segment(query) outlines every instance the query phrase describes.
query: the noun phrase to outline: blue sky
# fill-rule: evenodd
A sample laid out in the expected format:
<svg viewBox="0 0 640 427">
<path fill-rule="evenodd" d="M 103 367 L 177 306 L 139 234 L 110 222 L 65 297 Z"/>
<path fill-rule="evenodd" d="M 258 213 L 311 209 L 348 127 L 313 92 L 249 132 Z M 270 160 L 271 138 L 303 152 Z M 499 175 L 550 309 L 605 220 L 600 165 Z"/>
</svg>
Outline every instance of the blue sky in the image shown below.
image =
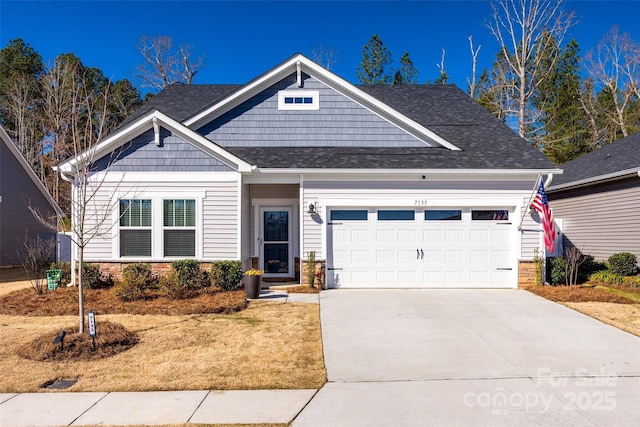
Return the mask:
<svg viewBox="0 0 640 427">
<path fill-rule="evenodd" d="M 287 1 L 102 1 L 14 1 L 0 0 L 0 46 L 4 47 L 11 39 L 21 37 L 42 55 L 45 63 L 50 63 L 60 53 L 74 52 L 86 65 L 100 68 L 107 76 L 115 79 L 128 78 L 138 86 L 140 82 L 134 76 L 136 66 L 142 59 L 135 46 L 141 35 L 170 35 L 176 41 L 191 44 L 197 54 L 206 53 L 206 63 L 195 83 L 245 83 L 297 52 L 310 56 L 313 49 L 320 46 L 337 51 L 337 61 L 331 70 L 349 81 L 357 82 L 355 70 L 361 60 L 362 46 L 377 33 L 393 55 L 394 65 L 398 66 L 403 53 L 408 51 L 419 73 L 419 83 L 437 78 L 442 49 L 446 50 L 445 67 L 453 83 L 464 89 L 471 72 L 471 56 L 467 39 L 472 34 L 475 46 L 481 45 L 478 69 L 490 67 L 499 48 L 486 26 L 491 16 L 490 2 L 484 0 L 468 1 Z M 589 1 L 567 0 L 566 9 L 575 11 L 578 22 L 570 31 L 569 36 L 577 39 L 582 53 L 595 46 L 600 38 L 615 24 L 636 39 L 640 38 L 640 0 L 614 1 Z"/>
</svg>

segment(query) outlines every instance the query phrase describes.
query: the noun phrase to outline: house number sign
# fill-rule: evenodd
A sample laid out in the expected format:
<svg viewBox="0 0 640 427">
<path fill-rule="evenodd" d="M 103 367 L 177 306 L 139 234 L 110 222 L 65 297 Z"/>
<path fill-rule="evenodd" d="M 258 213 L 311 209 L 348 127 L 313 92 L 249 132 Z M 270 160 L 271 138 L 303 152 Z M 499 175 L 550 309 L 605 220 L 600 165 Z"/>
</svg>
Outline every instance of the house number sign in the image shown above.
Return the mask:
<svg viewBox="0 0 640 427">
<path fill-rule="evenodd" d="M 96 333 L 95 316 L 93 311 L 89 311 L 88 314 L 88 318 L 89 334 L 91 337 L 95 337 Z"/>
<path fill-rule="evenodd" d="M 416 199 L 414 202 L 414 206 L 426 206 L 428 203 L 428 201 L 424 199 Z"/>
</svg>

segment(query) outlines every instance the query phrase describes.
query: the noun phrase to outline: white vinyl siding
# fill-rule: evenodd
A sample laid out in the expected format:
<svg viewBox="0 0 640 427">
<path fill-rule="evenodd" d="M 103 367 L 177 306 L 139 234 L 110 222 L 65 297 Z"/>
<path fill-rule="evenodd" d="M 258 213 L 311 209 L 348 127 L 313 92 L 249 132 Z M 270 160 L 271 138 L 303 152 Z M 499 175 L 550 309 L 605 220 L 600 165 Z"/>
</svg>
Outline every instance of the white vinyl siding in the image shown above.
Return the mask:
<svg viewBox="0 0 640 427">
<path fill-rule="evenodd" d="M 170 199 L 195 199 L 197 212 L 196 235 L 196 258 L 203 261 L 238 258 L 238 218 L 237 211 L 240 198 L 238 182 L 240 175 L 236 173 L 213 172 L 209 173 L 177 174 L 173 182 L 167 180 L 172 175 L 152 173 L 125 174 L 123 179 L 116 178 L 103 182 L 94 199 L 87 209 L 87 231 L 91 227 L 97 229 L 97 234 L 85 248 L 85 261 L 100 261 L 119 260 L 118 218 L 119 214 L 118 199 L 147 198 L 155 200 L 153 208 L 158 212 L 159 221 L 154 222 L 154 228 L 158 230 L 154 235 L 154 255 L 148 261 L 166 261 L 161 250 L 163 237 L 162 201 Z"/>
<path fill-rule="evenodd" d="M 203 202 L 203 258 L 209 260 L 238 259 L 238 254 L 238 210 L 240 203 L 240 197 L 237 182 L 215 182 L 208 185 L 205 198 Z"/>
</svg>

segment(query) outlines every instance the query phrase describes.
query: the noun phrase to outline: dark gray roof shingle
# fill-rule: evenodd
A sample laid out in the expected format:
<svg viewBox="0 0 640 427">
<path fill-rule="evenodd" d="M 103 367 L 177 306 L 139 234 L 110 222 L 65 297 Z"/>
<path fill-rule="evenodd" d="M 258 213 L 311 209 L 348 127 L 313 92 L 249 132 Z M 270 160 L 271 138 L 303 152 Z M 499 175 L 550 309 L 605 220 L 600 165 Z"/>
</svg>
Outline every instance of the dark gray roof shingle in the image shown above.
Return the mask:
<svg viewBox="0 0 640 427">
<path fill-rule="evenodd" d="M 404 169 L 427 168 L 476 169 L 555 169 L 555 165 L 541 153 L 516 134 L 507 126 L 454 85 L 359 85 L 358 88 L 439 135 L 463 151 L 454 151 L 443 148 L 388 148 L 384 149 L 319 147 L 229 148 L 232 153 L 250 163 L 265 168 L 393 168 Z M 178 121 L 183 121 L 202 111 L 237 90 L 242 85 L 184 85 L 174 84 L 166 88 L 155 96 L 128 119 L 127 123 L 153 109 L 157 109 Z"/>
<path fill-rule="evenodd" d="M 561 167 L 564 171 L 562 175 L 555 176 L 550 189 L 557 186 L 598 177 L 619 172 L 630 170 L 640 170 L 640 132 L 639 132 L 609 144 L 566 163 Z"/>
</svg>

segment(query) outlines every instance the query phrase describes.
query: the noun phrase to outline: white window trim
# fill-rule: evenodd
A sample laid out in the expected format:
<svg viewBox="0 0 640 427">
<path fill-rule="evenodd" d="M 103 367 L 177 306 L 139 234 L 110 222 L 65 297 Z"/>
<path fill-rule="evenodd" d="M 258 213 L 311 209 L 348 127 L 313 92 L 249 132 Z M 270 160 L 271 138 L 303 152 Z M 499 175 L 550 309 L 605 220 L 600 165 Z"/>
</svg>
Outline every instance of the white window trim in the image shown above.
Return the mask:
<svg viewBox="0 0 640 427">
<path fill-rule="evenodd" d="M 199 203 L 197 198 L 177 196 L 175 197 L 163 197 L 161 203 L 162 215 L 162 243 L 162 258 L 170 260 L 183 259 L 198 258 L 198 219 Z M 196 217 L 194 226 L 164 226 L 164 202 L 168 200 L 195 200 L 195 208 L 194 206 Z M 195 240 L 194 256 L 167 256 L 164 254 L 165 250 L 164 243 L 164 235 L 167 230 L 172 231 L 185 230 L 194 231 L 195 235 Z"/>
<path fill-rule="evenodd" d="M 315 90 L 283 90 L 278 92 L 278 110 L 319 110 L 319 91 Z M 285 104 L 285 97 L 312 97 L 312 104 Z"/>
<path fill-rule="evenodd" d="M 149 198 L 138 197 L 128 198 L 125 196 L 117 199 L 117 206 L 115 210 L 117 228 L 118 230 L 116 246 L 114 249 L 119 259 L 127 260 L 142 259 L 151 259 L 151 257 L 139 256 L 140 255 L 130 256 L 121 256 L 120 253 L 120 230 L 128 231 L 131 230 L 133 231 L 138 230 L 147 230 L 151 231 L 151 255 L 153 255 L 154 234 L 153 231 L 153 214 L 154 216 L 153 200 Z M 121 218 L 120 209 L 120 200 L 129 200 L 133 201 L 138 200 L 151 200 L 151 226 L 121 226 L 120 223 Z"/>
<path fill-rule="evenodd" d="M 194 259 L 201 260 L 203 256 L 203 201 L 205 197 L 205 192 L 186 192 L 172 193 L 146 192 L 136 193 L 133 197 L 130 193 L 122 192 L 117 195 L 117 202 L 112 210 L 112 218 L 114 218 L 114 226 L 112 230 L 112 260 L 117 261 L 130 262 L 138 260 L 148 262 L 168 262 L 180 259 Z M 152 221 L 151 234 L 152 246 L 151 257 L 120 257 L 120 240 L 119 201 L 122 199 L 150 199 L 152 204 Z M 195 243 L 196 245 L 194 257 L 164 257 L 164 236 L 163 207 L 163 200 L 192 199 L 196 201 L 196 225 L 195 230 L 196 236 Z"/>
</svg>

